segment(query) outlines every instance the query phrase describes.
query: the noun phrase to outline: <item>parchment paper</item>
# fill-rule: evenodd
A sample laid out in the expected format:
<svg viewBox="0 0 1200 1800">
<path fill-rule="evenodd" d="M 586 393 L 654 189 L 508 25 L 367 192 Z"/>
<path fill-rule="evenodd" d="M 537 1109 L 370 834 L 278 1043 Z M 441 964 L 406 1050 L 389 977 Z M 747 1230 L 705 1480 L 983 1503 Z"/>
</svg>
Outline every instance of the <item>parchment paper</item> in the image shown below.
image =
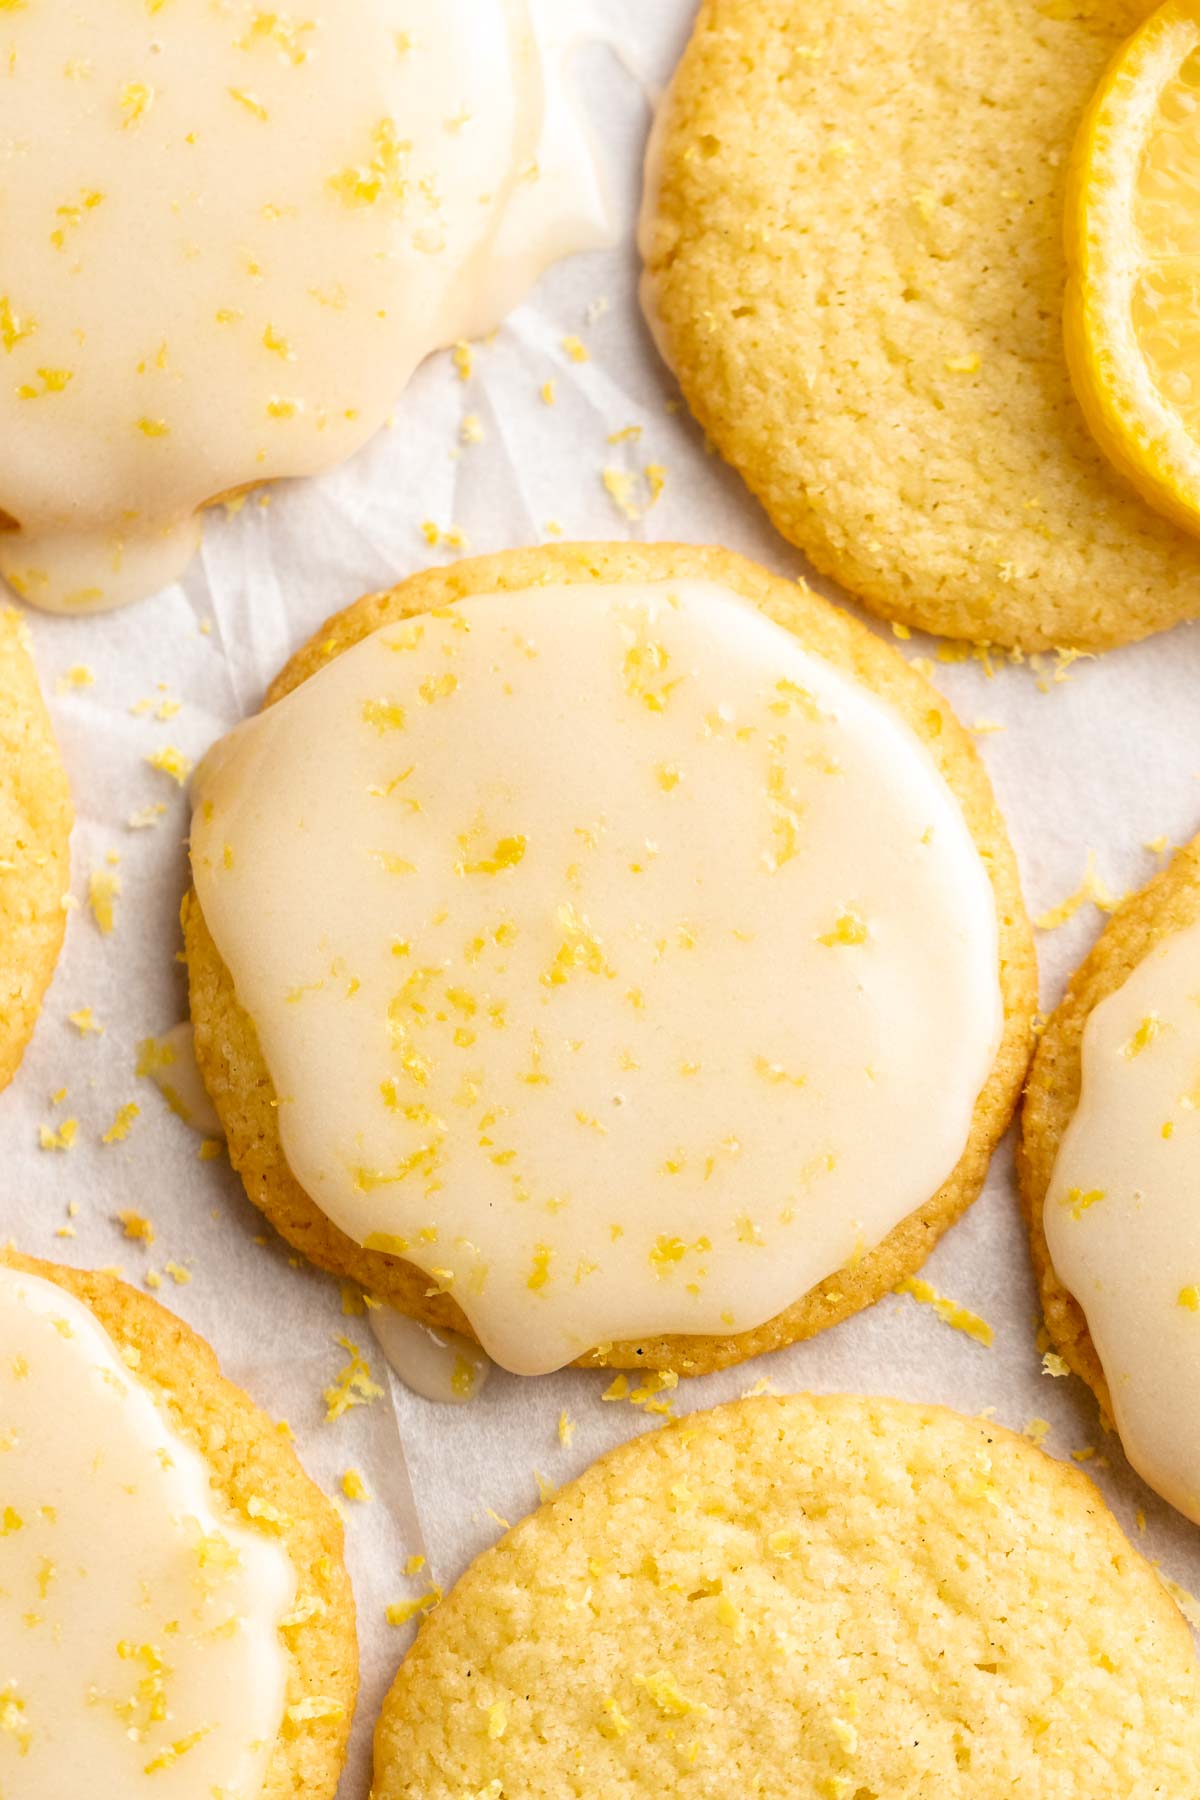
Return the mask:
<svg viewBox="0 0 1200 1800">
<path fill-rule="evenodd" d="M 160 1296 L 213 1341 L 229 1374 L 293 1427 L 306 1468 L 332 1494 L 345 1468 L 360 1467 L 375 1499 L 343 1508 L 359 1609 L 363 1678 L 355 1741 L 340 1800 L 364 1800 L 369 1780 L 369 1740 L 380 1702 L 413 1631 L 386 1624 L 385 1605 L 454 1581 L 469 1559 L 538 1501 L 535 1473 L 560 1484 L 614 1442 L 659 1423 L 628 1405 L 600 1402 L 607 1378 L 576 1372 L 525 1382 L 498 1372 L 478 1400 L 461 1409 L 432 1405 L 399 1388 L 329 1424 L 321 1394 L 347 1360 L 340 1335 L 359 1343 L 381 1383 L 389 1380 L 363 1317 L 344 1317 L 339 1285 L 296 1260 L 250 1207 L 226 1161 L 199 1161 L 197 1138 L 134 1071 L 138 1042 L 186 1017 L 177 914 L 185 882 L 186 794 L 145 758 L 169 744 L 193 759 L 258 702 L 269 677 L 332 610 L 455 550 L 427 545 L 422 524 L 463 532 L 472 552 L 496 550 L 552 537 L 659 538 L 724 543 L 790 575 L 805 572 L 681 408 L 638 315 L 632 233 L 651 88 L 668 77 L 690 24 L 693 0 L 597 0 L 624 53 L 589 51 L 579 65 L 623 227 L 620 248 L 561 266 L 476 358 L 466 383 L 445 354 L 426 364 L 396 407 L 394 425 L 352 463 L 321 481 L 278 487 L 206 522 L 203 552 L 182 586 L 127 612 L 72 623 L 32 615 L 35 648 L 75 790 L 74 892 L 78 899 L 57 977 L 20 1076 L 0 1101 L 0 1228 L 28 1253 L 87 1266 L 118 1265 L 134 1283 L 173 1259 L 192 1279 L 164 1278 Z M 1079 887 L 1089 855 L 1114 894 L 1141 884 L 1160 862 L 1149 841 L 1183 841 L 1200 827 L 1200 628 L 1191 626 L 1101 659 L 1039 669 L 937 660 L 938 646 L 913 638 L 903 652 L 933 658 L 932 674 L 965 722 L 1002 725 L 980 739 L 1021 860 L 1027 900 L 1036 916 Z M 1046 1377 L 1035 1340 L 1039 1315 L 1006 1145 L 996 1157 L 985 1194 L 938 1248 L 925 1271 L 937 1288 L 990 1321 L 996 1342 L 988 1349 L 943 1324 L 928 1307 L 894 1297 L 808 1344 L 679 1388 L 676 1411 L 707 1408 L 768 1378 L 779 1391 L 864 1389 L 985 1409 L 1016 1429 L 1045 1420 L 1045 1448 L 1061 1458 L 1095 1449 L 1088 1466 L 1135 1541 L 1185 1587 L 1200 1586 L 1200 1532 L 1151 1496 L 1132 1475 L 1080 1382 Z M 1046 1006 L 1104 921 L 1089 903 L 1040 943 Z M 114 852 L 122 888 L 112 935 L 101 935 L 85 903 L 89 877 Z M 662 496 L 643 519 L 628 519 L 603 484 L 606 467 L 629 474 L 632 510 L 646 506 L 648 464 L 666 467 Z M 130 1207 L 152 1219 L 153 1246 L 127 1241 L 113 1215 Z M 39 1128 L 77 1117 L 78 1137 L 68 1152 L 40 1149 Z M 141 1110 L 124 1142 L 100 1144 L 119 1107 L 134 1100 Z M 81 1038 L 67 1015 L 89 1005 L 105 1032 Z M 161 802 L 157 826 L 132 830 L 130 816 Z M 581 338 L 591 359 L 576 363 L 562 348 L 565 336 Z M 58 685 L 74 665 L 91 669 L 91 686 Z M 459 442 L 468 415 L 481 421 L 483 442 Z M 407 1580 L 405 1557 L 426 1554 L 429 1568 Z M 577 1425 L 568 1448 L 557 1433 L 564 1408 Z M 182 703 L 174 717 L 154 717 L 162 701 Z M 641 439 L 608 440 L 634 424 Z"/>
</svg>

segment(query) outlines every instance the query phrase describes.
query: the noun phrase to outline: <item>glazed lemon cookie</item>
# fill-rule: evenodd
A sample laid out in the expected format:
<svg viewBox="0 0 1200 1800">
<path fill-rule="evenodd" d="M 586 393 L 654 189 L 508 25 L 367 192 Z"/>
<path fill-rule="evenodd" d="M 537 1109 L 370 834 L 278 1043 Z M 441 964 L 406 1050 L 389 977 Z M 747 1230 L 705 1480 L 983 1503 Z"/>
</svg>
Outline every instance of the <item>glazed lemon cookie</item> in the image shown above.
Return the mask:
<svg viewBox="0 0 1200 1800">
<path fill-rule="evenodd" d="M 22 626 L 14 611 L 0 609 L 0 1089 L 12 1079 L 34 1027 L 60 951 L 65 925 L 64 902 L 69 882 L 69 839 L 73 815 L 67 783 Z"/>
<path fill-rule="evenodd" d="M 979 1190 L 993 1145 L 1006 1126 L 1028 1055 L 1035 966 L 1013 858 L 982 767 L 942 699 L 887 646 L 806 590 L 719 550 L 582 544 L 507 554 L 421 575 L 342 612 L 286 667 L 265 710 L 212 751 L 197 778 L 185 935 L 197 1056 L 248 1192 L 291 1244 L 432 1326 L 468 1328 L 505 1367 L 535 1374 L 584 1356 L 619 1366 L 714 1368 L 807 1335 L 871 1302 L 914 1268 Z"/>
<path fill-rule="evenodd" d="M 0 319 L 3 354 L 0 573 L 29 602 L 58 611 L 94 611 L 139 598 L 178 578 L 199 541 L 198 509 L 248 483 L 320 472 L 348 458 L 383 425 L 416 365 L 432 350 L 493 328 L 554 258 L 608 239 L 606 213 L 588 140 L 562 76 L 563 48 L 577 26 L 576 0 L 333 0 L 294 12 L 260 8 L 253 0 L 181 0 L 113 9 L 107 0 L 81 0 L 71 7 L 0 6 L 9 177 L 3 183 L 6 249 Z"/>
<path fill-rule="evenodd" d="M 342 1765 L 358 1679 L 353 1602 L 341 1557 L 342 1533 L 334 1510 L 305 1476 L 277 1428 L 222 1376 L 207 1345 L 156 1303 L 109 1276 L 83 1273 L 0 1252 L 0 1790 L 7 1800 L 70 1800 L 82 1793 L 280 1800 L 292 1795 L 333 1796 Z"/>
<path fill-rule="evenodd" d="M 648 1434 L 610 1453 L 477 1560 L 423 1626 L 386 1701 L 376 1734 L 374 1800 L 458 1800 L 462 1796 L 594 1794 L 624 1800 L 678 1791 L 718 1800 L 734 1792 L 782 1800 L 801 1794 L 840 1800 L 997 1800 L 1025 1792 L 1051 1800 L 1191 1800 L 1200 1779 L 1200 1684 L 1189 1630 L 1148 1564 L 1132 1550 L 1088 1480 L 992 1423 L 892 1400 L 805 1396 L 743 1401 Z"/>
<path fill-rule="evenodd" d="M 1117 46 L 1151 9 L 1148 0 L 946 0 L 933 10 L 922 0 L 706 0 L 656 129 L 642 225 L 645 304 L 661 346 L 703 427 L 765 505 L 777 527 L 822 569 L 886 617 L 941 633 L 1038 649 L 1060 644 L 1097 649 L 1139 637 L 1200 612 L 1200 544 L 1154 512 L 1112 468 L 1091 438 L 1072 389 L 1063 348 L 1065 174 L 1085 103 Z"/>
<path fill-rule="evenodd" d="M 1120 907 L 1071 982 L 1038 1047 L 1024 1104 L 1019 1171 L 1047 1328 L 1061 1355 L 1096 1393 L 1103 1412 L 1115 1422 L 1130 1461 L 1147 1482 L 1190 1517 L 1200 1523 L 1200 1432 L 1195 1421 L 1200 1390 L 1200 1232 L 1194 1203 L 1200 1179 L 1200 839 L 1178 852 L 1168 868 Z"/>
</svg>

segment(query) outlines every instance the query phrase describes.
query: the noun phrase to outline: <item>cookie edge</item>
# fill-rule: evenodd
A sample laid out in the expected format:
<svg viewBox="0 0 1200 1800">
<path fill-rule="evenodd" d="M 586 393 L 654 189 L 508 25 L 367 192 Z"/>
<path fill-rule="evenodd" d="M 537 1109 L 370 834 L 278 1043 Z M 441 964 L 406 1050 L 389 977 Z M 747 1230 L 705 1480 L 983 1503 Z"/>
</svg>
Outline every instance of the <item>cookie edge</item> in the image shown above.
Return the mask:
<svg viewBox="0 0 1200 1800">
<path fill-rule="evenodd" d="M 0 726 L 11 760 L 11 779 L 17 811 L 27 813 L 39 839 L 42 859 L 35 869 L 0 877 L 0 896 L 9 891 L 27 904 L 34 954 L 26 965 L 3 958 L 7 989 L 19 997 L 8 1027 L 0 1030 L 0 1092 L 14 1079 L 34 1031 L 61 952 L 66 926 L 65 900 L 70 885 L 70 839 L 74 813 L 66 773 L 36 670 L 26 625 L 14 608 L 0 607 L 0 676 L 4 676 L 0 708 L 6 716 Z"/>
<path fill-rule="evenodd" d="M 1117 991 L 1158 943 L 1200 919 L 1200 840 L 1199 836 L 1177 850 L 1170 863 L 1115 909 L 1100 937 L 1069 978 L 1066 993 L 1042 1031 L 1029 1073 L 1022 1104 L 1016 1154 L 1019 1191 L 1047 1331 L 1058 1353 L 1097 1397 L 1105 1426 L 1114 1428 L 1109 1387 L 1082 1308 L 1059 1279 L 1052 1263 L 1044 1227 L 1044 1207 L 1061 1139 L 1077 1107 L 1081 1088 L 1082 1035 L 1089 1015 L 1100 1002 Z M 1182 917 L 1164 919 L 1177 905 Z"/>
</svg>

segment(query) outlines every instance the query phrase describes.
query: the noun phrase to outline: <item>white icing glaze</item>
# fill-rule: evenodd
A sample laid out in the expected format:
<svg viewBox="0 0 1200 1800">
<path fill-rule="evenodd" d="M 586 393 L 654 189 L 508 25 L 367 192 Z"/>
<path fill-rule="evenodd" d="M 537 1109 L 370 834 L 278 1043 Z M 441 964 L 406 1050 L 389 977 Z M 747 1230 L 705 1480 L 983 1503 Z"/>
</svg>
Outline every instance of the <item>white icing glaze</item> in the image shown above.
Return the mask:
<svg viewBox="0 0 1200 1800">
<path fill-rule="evenodd" d="M 224 1128 L 205 1086 L 196 1060 L 193 1027 L 189 1021 L 183 1021 L 149 1044 L 145 1070 L 177 1116 L 194 1130 L 205 1137 L 220 1139 L 224 1137 Z"/>
<path fill-rule="evenodd" d="M 1185 1514 L 1200 1524 L 1200 1127 L 1200 927 L 1199 923 L 1166 938 L 1141 961 L 1120 988 L 1095 1007 L 1083 1028 L 1080 1100 L 1061 1142 L 1044 1208 L 1045 1235 L 1055 1271 L 1083 1310 L 1109 1386 L 1115 1419 L 1128 1459 L 1148 1483 Z"/>
<path fill-rule="evenodd" d="M 186 1800 L 217 1793 L 251 1800 L 261 1792 L 267 1761 L 283 1722 L 286 1663 L 278 1628 L 295 1596 L 295 1575 L 281 1545 L 216 1510 L 208 1467 L 172 1429 L 89 1310 L 49 1282 L 0 1266 L 0 1792 L 6 1800 L 79 1800 L 80 1795 Z"/>
<path fill-rule="evenodd" d="M 687 582 L 540 589 L 474 599 L 373 635 L 219 745 L 199 772 L 191 860 L 204 914 L 256 1030 L 279 1097 L 282 1145 L 300 1184 L 355 1242 L 404 1254 L 455 1295 L 491 1357 L 517 1373 L 545 1372 L 612 1338 L 746 1330 L 768 1319 L 883 1236 L 936 1191 L 958 1160 L 1003 1027 L 991 886 L 955 799 L 921 743 L 884 704 L 722 586 Z"/>
<path fill-rule="evenodd" d="M 198 543 L 197 508 L 245 483 L 324 470 L 347 457 L 379 429 L 416 365 L 433 349 L 495 326 L 553 258 L 607 240 L 608 223 L 585 128 L 573 109 L 560 64 L 577 0 L 323 0 L 290 12 L 263 9 L 251 0 L 174 0 L 166 7 L 75 2 L 0 8 L 0 67 L 5 72 L 0 161 L 7 255 L 0 283 L 0 506 L 22 529 L 0 533 L 0 573 L 32 603 L 54 610 L 98 610 L 144 596 L 179 576 Z"/>
<path fill-rule="evenodd" d="M 393 1372 L 401 1382 L 423 1398 L 440 1403 L 462 1405 L 476 1397 L 486 1383 L 492 1366 L 488 1358 L 473 1341 L 453 1331 L 432 1329 L 386 1306 L 370 1308 L 370 1326 Z"/>
</svg>

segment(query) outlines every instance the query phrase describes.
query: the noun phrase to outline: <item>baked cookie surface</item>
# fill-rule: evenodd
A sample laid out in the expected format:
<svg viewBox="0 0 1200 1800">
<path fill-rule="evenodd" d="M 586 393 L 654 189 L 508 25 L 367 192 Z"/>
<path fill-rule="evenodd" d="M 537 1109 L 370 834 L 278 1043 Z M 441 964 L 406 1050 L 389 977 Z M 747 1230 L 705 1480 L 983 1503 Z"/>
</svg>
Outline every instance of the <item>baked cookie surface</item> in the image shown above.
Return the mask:
<svg viewBox="0 0 1200 1800">
<path fill-rule="evenodd" d="M 1130 1548 L 1090 1482 L 1003 1429 L 935 1407 L 838 1395 L 741 1401 L 649 1433 L 607 1455 L 478 1559 L 424 1625 L 385 1703 L 376 1734 L 374 1800 L 456 1800 L 463 1794 L 542 1796 L 754 1793 L 770 1800 L 798 1794 L 900 1800 L 996 1800 L 1020 1791 L 1051 1800 L 1185 1800 L 1200 1781 L 1197 1666 L 1188 1629 L 1148 1564 Z"/>
<path fill-rule="evenodd" d="M 758 1329 L 720 1337 L 674 1336 L 613 1344 L 587 1359 L 619 1367 L 660 1367 L 687 1374 L 720 1367 L 811 1334 L 867 1305 L 919 1266 L 937 1238 L 979 1192 L 992 1147 L 1005 1128 L 1027 1058 L 1034 987 L 1033 955 L 1014 864 L 981 764 L 947 709 L 887 646 L 799 586 L 784 582 L 727 553 L 672 547 L 580 545 L 490 557 L 417 576 L 388 593 L 368 597 L 329 622 L 285 669 L 268 694 L 268 704 L 278 701 L 344 651 L 382 627 L 470 596 L 564 584 L 695 578 L 720 582 L 798 636 L 805 646 L 885 700 L 923 741 L 957 798 L 992 885 L 999 931 L 1000 982 L 1006 1019 L 990 1075 L 978 1100 L 965 1150 L 948 1181 L 877 1246 Z M 193 892 L 185 901 L 183 918 L 198 1059 L 248 1194 L 290 1242 L 320 1266 L 355 1280 L 400 1310 L 435 1326 L 464 1329 L 467 1323 L 455 1300 L 403 1257 L 361 1247 L 336 1227 L 291 1173 L 281 1145 L 275 1094 L 252 1020 L 241 1006 Z"/>
<path fill-rule="evenodd" d="M 35 1024 L 61 948 L 65 927 L 64 899 L 69 884 L 69 839 L 73 816 L 67 782 L 22 625 L 14 611 L 0 611 L 0 1089 L 12 1079 Z"/>
<path fill-rule="evenodd" d="M 1114 1418 L 1113 1393 L 1082 1306 L 1056 1270 L 1047 1236 L 1049 1204 L 1071 1215 L 1073 1224 L 1094 1227 L 1105 1204 L 1111 1207 L 1104 1154 L 1082 1164 L 1094 1170 L 1085 1183 L 1060 1194 L 1064 1177 L 1056 1170 L 1067 1134 L 1080 1111 L 1084 1082 L 1087 1031 L 1097 1012 L 1200 922 L 1200 840 L 1180 848 L 1169 866 L 1117 909 L 1098 941 L 1071 978 L 1064 998 L 1044 1030 L 1033 1062 L 1023 1106 L 1017 1162 L 1023 1204 L 1047 1329 L 1058 1352 L 1095 1393 L 1106 1421 Z M 1142 1176 L 1148 1195 L 1133 1197 L 1135 1212 L 1125 1228 L 1130 1305 L 1143 1307 L 1147 1331 L 1157 1311 L 1148 1264 L 1163 1262 L 1158 1237 L 1149 1235 L 1138 1252 L 1138 1231 L 1153 1232 L 1159 1187 L 1149 1165 L 1149 1154 L 1167 1154 L 1174 1163 L 1187 1158 L 1193 1099 L 1188 1090 L 1191 1066 L 1183 1080 L 1163 1080 Z M 1129 1033 L 1120 1032 L 1115 1059 L 1107 1055 L 1102 1041 L 1094 1045 L 1094 1079 L 1105 1080 L 1104 1063 L 1113 1062 L 1131 1079 L 1155 1079 L 1155 1064 L 1182 1036 L 1174 1021 L 1137 1001 Z M 1193 1274 L 1184 1237 L 1175 1235 L 1182 1272 L 1170 1285 L 1169 1299 L 1180 1323 L 1191 1322 L 1188 1302 Z M 1181 1373 L 1165 1343 L 1158 1381 L 1164 1393 L 1175 1392 Z M 1191 1513 L 1200 1498 L 1175 1491 L 1166 1496 Z M 1119 1088 L 1107 1098 L 1115 1118 L 1122 1119 L 1122 1095 Z M 1139 1129 L 1131 1112 L 1123 1121 L 1129 1133 Z M 1190 1015 L 1187 981 L 1181 993 L 1186 1017 Z M 1153 1465 L 1140 1470 L 1157 1487 Z M 1136 1464 L 1138 1455 L 1127 1439 L 1126 1446 Z"/>
<path fill-rule="evenodd" d="M 228 1529 L 260 1534 L 273 1551 L 281 1545 L 294 1578 L 294 1601 L 277 1629 L 284 1663 L 283 1719 L 255 1800 L 280 1800 L 293 1795 L 333 1796 L 340 1775 L 358 1686 L 353 1596 L 342 1558 L 342 1527 L 332 1506 L 306 1476 L 279 1428 L 221 1373 L 209 1346 L 166 1309 L 110 1275 L 69 1269 L 0 1250 L 0 1270 L 55 1286 L 96 1320 L 123 1366 L 150 1395 L 169 1432 L 200 1456 Z M 170 1700 L 170 1683 L 183 1654 L 181 1637 L 165 1663 L 145 1648 L 128 1649 L 138 1673 L 128 1680 L 140 1696 L 127 1715 L 164 1791 L 181 1792 L 166 1776 L 205 1735 L 188 1734 L 164 1750 L 158 1741 L 166 1715 L 154 1699 L 160 1685 Z M 199 1542 L 199 1582 L 210 1567 L 215 1581 L 238 1564 L 216 1534 Z M 75 1335 L 70 1317 L 53 1321 L 64 1339 Z M 52 1575 L 40 1581 L 44 1598 L 56 1599 Z M 39 1719 L 27 1708 L 23 1728 L 36 1733 Z M 127 1548 L 115 1541 L 109 1547 L 114 1562 Z M 21 1794 L 19 1761 L 10 1774 Z M 25 1672 L 17 1661 L 17 1699 Z M 10 1561 L 5 1581 L 17 1580 Z"/>
<path fill-rule="evenodd" d="M 1036 0 L 953 0 L 932 10 L 919 0 L 805 4 L 798 0 L 706 0 L 663 111 L 652 152 L 642 230 L 646 305 L 661 345 L 704 429 L 764 504 L 777 527 L 824 571 L 885 617 L 953 636 L 1038 649 L 1062 644 L 1097 649 L 1140 637 L 1200 612 L 1200 544 L 1158 515 L 1117 475 L 1091 438 L 1072 390 L 1062 345 L 1064 184 L 1076 123 L 1111 54 L 1152 9 L 1146 0 L 1099 0 L 1077 7 Z"/>
</svg>

